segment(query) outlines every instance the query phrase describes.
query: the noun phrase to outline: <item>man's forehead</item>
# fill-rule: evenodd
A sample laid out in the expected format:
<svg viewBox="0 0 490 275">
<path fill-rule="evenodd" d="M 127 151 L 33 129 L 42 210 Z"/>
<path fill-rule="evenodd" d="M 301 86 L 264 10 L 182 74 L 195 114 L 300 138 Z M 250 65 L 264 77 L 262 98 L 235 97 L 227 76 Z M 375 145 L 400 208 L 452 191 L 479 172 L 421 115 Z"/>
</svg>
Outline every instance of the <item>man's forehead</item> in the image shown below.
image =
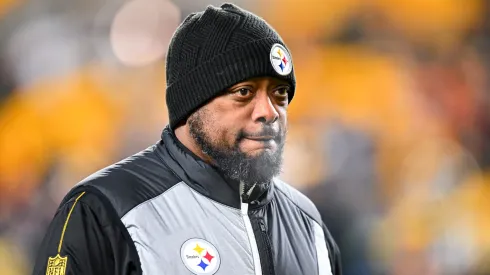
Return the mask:
<svg viewBox="0 0 490 275">
<path fill-rule="evenodd" d="M 272 85 L 282 84 L 286 84 L 288 85 L 290 84 L 286 81 L 278 78 L 276 77 L 265 76 L 261 77 L 255 77 L 247 79 L 237 83 L 231 87 L 246 83 L 262 83 Z"/>
</svg>

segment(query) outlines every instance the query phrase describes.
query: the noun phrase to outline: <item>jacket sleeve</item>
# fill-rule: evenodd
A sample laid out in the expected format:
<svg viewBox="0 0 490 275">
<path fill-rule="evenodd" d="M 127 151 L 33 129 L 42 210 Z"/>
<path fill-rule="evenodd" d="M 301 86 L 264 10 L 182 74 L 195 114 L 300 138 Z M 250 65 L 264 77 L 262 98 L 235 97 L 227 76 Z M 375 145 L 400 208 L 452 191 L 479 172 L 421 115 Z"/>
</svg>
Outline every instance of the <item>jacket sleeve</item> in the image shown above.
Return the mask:
<svg viewBox="0 0 490 275">
<path fill-rule="evenodd" d="M 64 274 L 68 275 L 91 274 L 140 274 L 139 264 L 133 243 L 128 238 L 126 229 L 116 223 L 112 213 L 96 194 L 81 192 L 73 195 L 70 199 L 60 206 L 49 227 L 39 250 L 33 273 L 35 275 Z"/>
<path fill-rule="evenodd" d="M 332 274 L 335 275 L 342 275 L 341 258 L 340 251 L 335 241 L 331 235 L 325 224 L 323 224 L 323 229 L 325 236 L 325 240 L 329 251 L 330 259 L 332 270 Z"/>
</svg>

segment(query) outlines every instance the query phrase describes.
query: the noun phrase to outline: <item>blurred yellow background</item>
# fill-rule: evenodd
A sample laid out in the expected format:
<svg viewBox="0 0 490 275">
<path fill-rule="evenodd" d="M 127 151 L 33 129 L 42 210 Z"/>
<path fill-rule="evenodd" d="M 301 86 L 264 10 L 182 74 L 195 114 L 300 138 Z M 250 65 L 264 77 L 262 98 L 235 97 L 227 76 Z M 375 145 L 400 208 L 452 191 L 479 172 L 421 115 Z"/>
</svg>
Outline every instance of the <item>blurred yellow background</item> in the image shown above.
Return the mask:
<svg viewBox="0 0 490 275">
<path fill-rule="evenodd" d="M 289 113 L 290 126 L 282 178 L 303 191 L 317 204 L 342 253 L 344 274 L 490 274 L 490 69 L 490 2 L 486 0 L 242 0 L 231 1 L 262 16 L 282 35 L 292 52 L 298 85 Z M 0 0 L 0 274 L 30 274 L 38 245 L 62 197 L 73 185 L 96 170 L 141 150 L 157 141 L 167 121 L 165 102 L 165 55 L 169 40 L 181 20 L 191 12 L 202 10 L 209 4 L 220 5 L 218 0 L 80 0 L 76 1 L 48 0 Z"/>
</svg>

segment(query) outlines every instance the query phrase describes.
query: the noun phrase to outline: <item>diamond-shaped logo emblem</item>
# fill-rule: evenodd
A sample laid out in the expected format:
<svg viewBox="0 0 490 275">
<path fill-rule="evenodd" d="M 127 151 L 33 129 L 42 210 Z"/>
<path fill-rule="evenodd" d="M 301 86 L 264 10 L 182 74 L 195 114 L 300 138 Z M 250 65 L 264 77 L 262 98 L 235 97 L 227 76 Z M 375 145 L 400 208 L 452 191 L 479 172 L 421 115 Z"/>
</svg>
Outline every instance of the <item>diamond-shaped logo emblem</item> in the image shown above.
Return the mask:
<svg viewBox="0 0 490 275">
<path fill-rule="evenodd" d="M 220 257 L 218 251 L 214 245 L 207 241 L 203 239 L 196 238 L 185 241 L 181 248 L 181 258 L 184 264 L 188 270 L 195 274 L 215 274 L 219 268 L 220 264 Z"/>
<path fill-rule="evenodd" d="M 290 54 L 286 48 L 286 47 L 281 44 L 277 43 L 272 46 L 270 54 L 270 60 L 272 67 L 279 75 L 283 75 L 284 76 L 289 75 L 292 71 L 293 67 L 291 58 Z"/>
</svg>

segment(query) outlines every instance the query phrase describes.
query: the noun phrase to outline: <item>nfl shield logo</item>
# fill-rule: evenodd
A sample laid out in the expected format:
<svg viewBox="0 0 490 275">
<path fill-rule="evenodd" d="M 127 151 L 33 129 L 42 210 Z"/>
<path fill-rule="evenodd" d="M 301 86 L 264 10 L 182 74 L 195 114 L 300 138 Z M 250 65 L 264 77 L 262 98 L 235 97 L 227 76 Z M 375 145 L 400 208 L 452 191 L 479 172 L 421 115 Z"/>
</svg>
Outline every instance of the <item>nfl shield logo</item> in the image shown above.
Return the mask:
<svg viewBox="0 0 490 275">
<path fill-rule="evenodd" d="M 65 275 L 67 262 L 67 257 L 62 257 L 58 254 L 57 253 L 56 257 L 49 257 L 48 262 L 46 273 L 46 275 Z"/>
</svg>

